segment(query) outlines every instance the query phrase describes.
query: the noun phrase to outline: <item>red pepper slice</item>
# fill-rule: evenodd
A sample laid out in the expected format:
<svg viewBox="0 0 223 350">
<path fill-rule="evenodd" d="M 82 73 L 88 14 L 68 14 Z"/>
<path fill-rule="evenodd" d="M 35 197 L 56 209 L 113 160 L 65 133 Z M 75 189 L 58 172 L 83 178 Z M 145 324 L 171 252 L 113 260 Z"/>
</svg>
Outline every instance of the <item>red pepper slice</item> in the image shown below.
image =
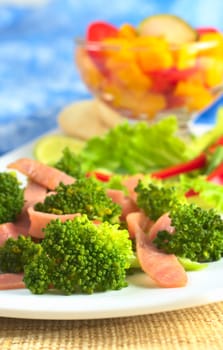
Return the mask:
<svg viewBox="0 0 223 350">
<path fill-rule="evenodd" d="M 195 158 L 184 163 L 178 164 L 161 170 L 156 172 L 152 173 L 152 177 L 154 177 L 160 179 L 164 179 L 182 174 L 182 173 L 191 172 L 191 171 L 203 168 L 206 164 L 207 160 L 205 153 L 201 154 Z"/>
<path fill-rule="evenodd" d="M 218 166 L 207 176 L 207 180 L 220 185 L 223 185 L 223 163 L 220 163 L 222 164 L 218 164 L 220 165 Z"/>
<path fill-rule="evenodd" d="M 111 176 L 110 174 L 103 173 L 95 171 L 93 172 L 91 172 L 87 173 L 87 177 L 92 176 L 94 176 L 99 180 L 103 182 L 108 182 L 110 180 Z"/>
</svg>

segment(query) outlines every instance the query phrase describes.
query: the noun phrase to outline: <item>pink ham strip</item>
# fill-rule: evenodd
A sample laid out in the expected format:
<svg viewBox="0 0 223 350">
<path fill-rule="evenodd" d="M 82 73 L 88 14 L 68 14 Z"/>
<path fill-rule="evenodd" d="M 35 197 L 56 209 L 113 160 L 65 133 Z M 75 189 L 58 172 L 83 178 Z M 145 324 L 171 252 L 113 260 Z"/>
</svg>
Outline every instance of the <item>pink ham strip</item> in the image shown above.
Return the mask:
<svg viewBox="0 0 223 350">
<path fill-rule="evenodd" d="M 166 254 L 156 249 L 152 243 L 148 234 L 145 233 L 145 226 L 144 221 L 145 217 L 143 213 L 138 212 L 134 214 L 130 214 L 134 220 L 133 222 L 136 240 L 136 250 L 139 261 L 142 269 L 145 273 L 149 275 L 152 280 L 160 287 L 171 288 L 184 287 L 187 283 L 187 276 L 185 270 L 179 262 L 176 256 L 172 254 Z M 167 221 L 167 226 L 169 223 Z"/>
<path fill-rule="evenodd" d="M 140 174 L 136 174 L 136 175 L 129 176 L 124 179 L 123 184 L 123 185 L 127 187 L 129 194 L 129 196 L 135 203 L 137 199 L 137 193 L 135 191 L 135 187 L 137 186 L 138 182 L 144 178 L 144 175 Z"/>
<path fill-rule="evenodd" d="M 40 238 L 40 239 L 44 238 L 44 232 L 41 230 L 52 220 L 59 219 L 63 222 L 69 219 L 73 219 L 75 217 L 80 215 L 79 213 L 71 214 L 58 215 L 54 214 L 35 211 L 33 207 L 29 207 L 28 209 L 28 213 L 30 221 L 29 235 L 36 238 Z"/>
<path fill-rule="evenodd" d="M 121 219 L 124 221 L 129 213 L 137 211 L 137 207 L 135 203 L 130 197 L 126 196 L 122 190 L 108 189 L 107 192 L 107 194 L 112 200 L 114 202 L 121 206 L 122 210 Z"/>
<path fill-rule="evenodd" d="M 171 226 L 171 220 L 168 214 L 169 213 L 165 213 L 154 223 L 150 229 L 149 233 L 149 237 L 150 241 L 153 241 L 157 235 L 158 231 L 162 231 L 165 230 L 172 234 L 176 231 L 175 230 L 173 226 Z"/>
<path fill-rule="evenodd" d="M 16 169 L 17 170 L 28 177 L 30 179 L 48 189 L 53 190 L 58 186 L 61 181 L 65 184 L 72 184 L 75 180 L 74 178 L 55 168 L 48 166 L 37 161 L 32 159 L 26 158 L 21 158 L 10 164 L 9 163 L 8 168 Z"/>
<path fill-rule="evenodd" d="M 0 246 L 2 246 L 8 238 L 10 238 L 17 239 L 19 235 L 23 234 L 21 235 L 27 236 L 29 233 L 30 222 L 29 217 L 27 211 L 28 207 L 39 201 L 40 201 L 44 200 L 45 196 L 46 196 L 47 192 L 46 188 L 42 187 L 42 186 L 31 181 L 29 182 L 28 182 L 27 186 L 24 191 L 25 203 L 23 209 L 16 222 L 11 223 L 13 222 L 4 223 L 0 225 Z"/>
<path fill-rule="evenodd" d="M 0 274 L 0 290 L 19 289 L 21 289 L 26 288 L 24 283 L 23 280 L 24 275 L 21 273 L 22 274 L 6 273 L 2 273 L 4 274 Z"/>
<path fill-rule="evenodd" d="M 135 238 L 136 230 L 136 225 L 138 225 L 144 232 L 148 232 L 154 223 L 154 222 L 149 219 L 143 212 L 137 211 L 135 212 L 129 213 L 126 218 L 127 227 L 130 235 L 130 238 L 133 239 Z"/>
<path fill-rule="evenodd" d="M 4 245 L 5 241 L 9 238 L 17 239 L 20 234 L 27 235 L 28 233 L 28 227 L 22 226 L 20 226 L 14 223 L 9 222 L 0 225 L 0 246 Z"/>
<path fill-rule="evenodd" d="M 31 180 L 29 180 L 26 187 L 24 191 L 25 204 L 23 210 L 25 210 L 26 211 L 28 207 L 32 206 L 36 203 L 39 202 L 43 202 L 47 194 L 47 188 Z"/>
</svg>

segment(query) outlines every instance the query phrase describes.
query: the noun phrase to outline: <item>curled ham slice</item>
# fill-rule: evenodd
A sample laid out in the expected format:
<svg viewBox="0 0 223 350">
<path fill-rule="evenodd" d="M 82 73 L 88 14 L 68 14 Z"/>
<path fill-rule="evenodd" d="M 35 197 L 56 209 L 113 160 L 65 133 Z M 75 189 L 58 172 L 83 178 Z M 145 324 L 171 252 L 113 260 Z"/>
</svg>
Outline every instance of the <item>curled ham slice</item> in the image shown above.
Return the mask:
<svg viewBox="0 0 223 350">
<path fill-rule="evenodd" d="M 176 256 L 172 254 L 166 254 L 159 250 L 151 243 L 150 235 L 145 233 L 145 227 L 148 226 L 144 223 L 145 215 L 139 212 L 135 213 L 134 228 L 136 240 L 136 250 L 139 261 L 142 269 L 145 273 L 149 275 L 152 280 L 160 287 L 171 288 L 182 287 L 187 284 L 187 275 L 183 267 L 179 262 Z M 169 224 L 169 220 L 167 220 L 167 227 Z"/>
<path fill-rule="evenodd" d="M 121 219 L 124 220 L 125 220 L 128 214 L 137 210 L 137 207 L 135 203 L 130 197 L 126 196 L 122 190 L 109 189 L 107 190 L 107 194 L 112 200 L 112 201 L 121 206 L 122 210 Z"/>
<path fill-rule="evenodd" d="M 134 240 L 135 236 L 138 226 L 145 232 L 149 232 L 150 229 L 154 223 L 154 222 L 147 217 L 143 212 L 137 211 L 138 212 L 133 212 L 128 214 L 126 218 L 127 227 L 130 235 L 130 238 Z"/>
<path fill-rule="evenodd" d="M 34 210 L 34 208 L 33 207 L 29 207 L 27 211 L 29 216 L 30 222 L 29 235 L 33 237 L 41 239 L 44 238 L 44 234 L 43 230 L 46 226 L 51 220 L 59 219 L 63 222 L 69 219 L 73 219 L 75 217 L 80 215 L 79 213 L 71 214 L 55 215 L 57 214 L 46 213 Z"/>
<path fill-rule="evenodd" d="M 65 184 L 72 184 L 75 180 L 74 178 L 61 171 L 57 169 L 41 163 L 39 161 L 28 158 L 21 158 L 10 164 L 9 163 L 8 168 L 17 170 L 28 177 L 28 178 L 37 183 L 48 189 L 53 190 L 58 186 L 61 181 Z"/>
<path fill-rule="evenodd" d="M 43 201 L 46 195 L 47 195 L 47 191 L 46 188 L 42 187 L 42 186 L 31 181 L 29 181 L 26 188 L 25 187 L 24 193 L 25 203 L 22 211 L 15 222 L 10 222 L 4 223 L 0 225 L 0 246 L 2 246 L 8 238 L 10 238 L 17 239 L 19 235 L 23 234 L 21 235 L 27 236 L 29 233 L 30 222 L 27 210 L 30 206 L 39 201 Z"/>
<path fill-rule="evenodd" d="M 22 289 L 25 288 L 25 283 L 23 282 L 23 278 L 25 276 L 21 273 L 17 274 L 13 273 L 2 273 L 4 274 L 0 274 L 0 290 L 18 289 Z"/>
<path fill-rule="evenodd" d="M 144 178 L 144 175 L 140 174 L 136 174 L 136 175 L 129 176 L 124 179 L 123 184 L 123 185 L 127 187 L 129 194 L 130 197 L 135 203 L 137 199 L 137 193 L 135 191 L 135 187 L 137 186 L 138 182 Z"/>
<path fill-rule="evenodd" d="M 150 229 L 149 233 L 149 237 L 150 241 L 153 241 L 157 235 L 158 232 L 164 230 L 172 234 L 175 232 L 175 228 L 172 226 L 171 225 L 171 220 L 168 214 L 169 213 L 165 213 L 154 223 Z"/>
<path fill-rule="evenodd" d="M 36 203 L 39 202 L 43 202 L 47 194 L 47 188 L 31 180 L 29 180 L 26 187 L 24 191 L 24 195 L 25 203 L 23 209 L 23 211 L 26 211 L 28 207 L 32 206 Z"/>
<path fill-rule="evenodd" d="M 26 234 L 22 232 L 24 231 L 22 227 L 16 225 L 15 223 L 8 222 L 0 225 L 0 246 L 4 245 L 5 241 L 10 238 L 17 239 L 20 234 L 22 234 L 26 235 Z"/>
</svg>

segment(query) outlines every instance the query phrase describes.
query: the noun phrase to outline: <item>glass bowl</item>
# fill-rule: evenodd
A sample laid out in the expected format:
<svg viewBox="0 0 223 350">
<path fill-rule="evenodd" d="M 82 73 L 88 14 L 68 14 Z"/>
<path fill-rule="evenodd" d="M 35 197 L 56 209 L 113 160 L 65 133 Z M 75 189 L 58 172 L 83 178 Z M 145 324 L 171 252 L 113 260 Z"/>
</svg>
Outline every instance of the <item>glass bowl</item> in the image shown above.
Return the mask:
<svg viewBox="0 0 223 350">
<path fill-rule="evenodd" d="M 76 39 L 75 61 L 82 79 L 92 94 L 125 117 L 135 120 L 142 120 L 155 121 L 161 117 L 173 111 L 180 111 L 186 121 L 190 118 L 192 114 L 204 108 L 211 103 L 222 90 L 223 72 L 223 36 L 220 32 L 203 34 L 197 41 L 174 45 L 168 43 L 163 37 L 138 37 L 133 39 L 125 38 L 111 38 L 98 42 L 90 42 L 80 38 Z"/>
</svg>

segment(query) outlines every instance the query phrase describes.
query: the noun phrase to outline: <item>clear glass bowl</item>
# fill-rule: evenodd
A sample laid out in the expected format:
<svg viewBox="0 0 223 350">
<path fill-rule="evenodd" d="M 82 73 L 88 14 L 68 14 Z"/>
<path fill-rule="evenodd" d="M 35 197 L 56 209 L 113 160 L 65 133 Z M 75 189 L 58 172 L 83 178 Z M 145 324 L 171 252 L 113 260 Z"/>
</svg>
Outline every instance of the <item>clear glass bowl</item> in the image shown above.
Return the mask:
<svg viewBox="0 0 223 350">
<path fill-rule="evenodd" d="M 194 113 L 204 108 L 212 102 L 221 90 L 223 78 L 223 37 L 221 33 L 210 33 L 203 36 L 200 40 L 180 45 L 170 45 L 163 38 L 147 37 L 140 37 L 136 40 L 118 39 L 109 39 L 102 42 L 88 42 L 83 39 L 76 39 L 75 61 L 84 82 L 92 94 L 123 115 L 131 119 L 153 121 L 171 111 L 186 111 L 187 119 Z"/>
</svg>

